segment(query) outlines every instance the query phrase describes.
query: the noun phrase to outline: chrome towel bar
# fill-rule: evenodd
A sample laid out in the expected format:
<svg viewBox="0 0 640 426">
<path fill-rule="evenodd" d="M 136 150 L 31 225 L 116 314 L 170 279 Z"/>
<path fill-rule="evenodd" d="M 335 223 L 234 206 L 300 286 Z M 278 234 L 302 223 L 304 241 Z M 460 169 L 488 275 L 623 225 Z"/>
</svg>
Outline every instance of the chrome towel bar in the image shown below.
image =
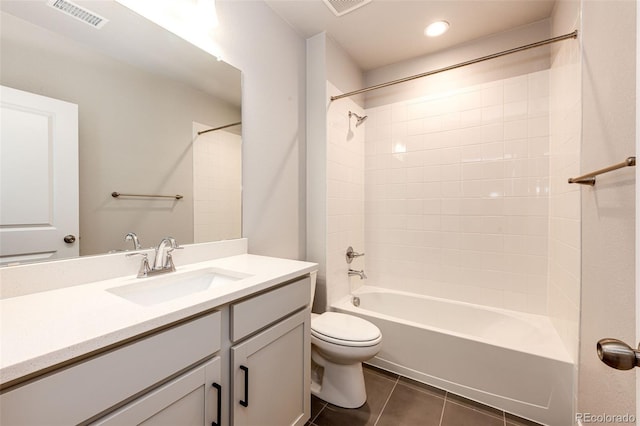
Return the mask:
<svg viewBox="0 0 640 426">
<path fill-rule="evenodd" d="M 578 177 L 568 179 L 568 183 L 574 183 L 592 186 L 594 186 L 596 182 L 596 176 L 602 174 L 622 168 L 627 167 L 631 167 L 636 165 L 636 158 L 634 155 L 633 157 L 629 157 L 624 161 L 605 168 L 594 171 L 595 172 L 588 173 Z"/>
<path fill-rule="evenodd" d="M 117 198 L 122 196 L 123 197 L 136 197 L 157 198 L 170 198 L 178 200 L 183 198 L 183 196 L 181 195 L 158 195 L 136 194 L 128 194 L 116 192 L 115 191 L 111 193 L 111 197 Z"/>
</svg>

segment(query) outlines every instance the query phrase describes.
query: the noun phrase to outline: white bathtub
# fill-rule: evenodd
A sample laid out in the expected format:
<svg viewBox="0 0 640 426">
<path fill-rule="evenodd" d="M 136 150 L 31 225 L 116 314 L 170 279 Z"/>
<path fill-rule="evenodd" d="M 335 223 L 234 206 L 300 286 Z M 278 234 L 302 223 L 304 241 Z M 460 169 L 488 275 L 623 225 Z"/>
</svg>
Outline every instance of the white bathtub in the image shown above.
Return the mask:
<svg viewBox="0 0 640 426">
<path fill-rule="evenodd" d="M 573 425 L 573 398 L 574 366 L 553 326 L 547 317 L 445 300 L 368 286 L 364 286 L 354 293 L 360 300 L 360 307 L 354 307 L 349 296 L 332 306 L 334 310 L 357 315 L 370 321 L 379 327 L 383 335 L 382 349 L 370 364 L 434 386 L 539 423 L 555 426 Z"/>
</svg>

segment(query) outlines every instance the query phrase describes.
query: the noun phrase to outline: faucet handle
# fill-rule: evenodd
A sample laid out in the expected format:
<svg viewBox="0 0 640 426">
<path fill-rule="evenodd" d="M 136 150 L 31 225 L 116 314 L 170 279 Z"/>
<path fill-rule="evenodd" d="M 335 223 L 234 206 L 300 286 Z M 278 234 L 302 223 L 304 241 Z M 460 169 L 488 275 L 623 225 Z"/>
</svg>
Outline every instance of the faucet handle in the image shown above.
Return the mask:
<svg viewBox="0 0 640 426">
<path fill-rule="evenodd" d="M 359 253 L 355 252 L 351 246 L 349 246 L 346 253 L 346 261 L 349 265 L 354 260 L 352 259 L 365 255 L 365 253 Z"/>
<path fill-rule="evenodd" d="M 170 272 L 174 272 L 176 270 L 175 265 L 173 261 L 171 252 L 175 249 L 173 248 L 172 248 L 168 250 L 167 249 L 165 263 L 162 267 Z M 181 247 L 177 247 L 175 248 L 182 249 L 182 247 Z"/>
<path fill-rule="evenodd" d="M 171 243 L 170 248 L 166 250 L 166 254 L 170 257 L 171 253 L 172 252 L 177 249 L 181 250 L 185 248 L 183 247 L 178 245 L 174 238 L 170 240 L 172 240 Z"/>
<path fill-rule="evenodd" d="M 139 278 L 143 278 L 148 276 L 148 274 L 151 270 L 151 269 L 148 258 L 148 254 L 146 253 L 134 252 L 136 253 L 130 253 L 125 255 L 126 257 L 137 256 L 143 256 L 143 259 L 140 266 L 137 277 Z"/>
</svg>

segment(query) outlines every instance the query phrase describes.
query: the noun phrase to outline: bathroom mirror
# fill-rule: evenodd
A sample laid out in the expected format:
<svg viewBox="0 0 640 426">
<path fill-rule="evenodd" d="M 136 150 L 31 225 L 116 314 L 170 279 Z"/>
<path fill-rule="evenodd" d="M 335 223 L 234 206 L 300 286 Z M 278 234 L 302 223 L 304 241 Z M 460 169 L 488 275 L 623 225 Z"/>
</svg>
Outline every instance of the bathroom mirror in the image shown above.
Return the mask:
<svg viewBox="0 0 640 426">
<path fill-rule="evenodd" d="M 79 255 L 90 255 L 133 249 L 132 241 L 124 241 L 127 233 L 136 232 L 143 248 L 154 246 L 165 236 L 173 236 L 181 244 L 241 238 L 241 123 L 241 97 L 241 72 L 113 1 L 74 1 L 107 21 L 99 29 L 52 7 L 47 0 L 29 1 L 4 1 L 0 3 L 0 85 L 77 105 L 79 201 Z M 39 260 L 53 259 L 60 255 L 46 253 L 26 259 Z M 20 185 L 19 180 L 5 177 L 5 184 Z M 225 128 L 201 134 L 197 132 L 219 127 Z M 111 196 L 114 192 L 133 195 Z"/>
</svg>

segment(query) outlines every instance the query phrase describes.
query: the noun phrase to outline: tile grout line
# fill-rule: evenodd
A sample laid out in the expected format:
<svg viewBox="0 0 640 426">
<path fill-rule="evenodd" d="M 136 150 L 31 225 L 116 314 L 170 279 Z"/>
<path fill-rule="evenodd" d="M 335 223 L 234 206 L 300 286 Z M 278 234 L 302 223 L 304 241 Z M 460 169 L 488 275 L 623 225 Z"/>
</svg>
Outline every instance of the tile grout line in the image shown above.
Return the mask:
<svg viewBox="0 0 640 426">
<path fill-rule="evenodd" d="M 326 408 L 327 404 L 328 403 L 324 402 L 322 407 L 318 412 L 313 418 L 309 420 L 309 423 L 314 424 L 314 422 L 318 417 L 322 411 Z"/>
<path fill-rule="evenodd" d="M 461 407 L 466 408 L 477 413 L 485 414 L 484 415 L 498 419 L 500 417 L 493 413 L 487 412 L 481 409 L 475 407 L 471 407 L 460 403 L 455 400 L 449 402 Z M 503 421 L 503 425 L 506 426 L 506 413 L 504 410 L 500 410 L 501 416 Z M 445 404 L 449 398 L 449 392 L 446 392 L 445 397 Z M 438 425 L 442 426 L 442 424 Z M 444 414 L 444 407 L 443 412 Z M 442 423 L 442 417 L 441 420 Z"/>
<path fill-rule="evenodd" d="M 377 426 L 378 422 L 380 419 L 388 403 L 399 381 L 400 377 L 401 376 L 398 376 L 395 381 L 394 385 L 387 398 L 379 414 L 374 423 L 374 426 Z"/>
<path fill-rule="evenodd" d="M 445 392 L 445 395 L 443 399 L 443 405 L 441 413 L 440 421 L 439 422 L 439 426 L 442 426 L 442 423 L 444 415 L 445 408 L 447 401 L 447 399 L 449 392 Z"/>
</svg>

